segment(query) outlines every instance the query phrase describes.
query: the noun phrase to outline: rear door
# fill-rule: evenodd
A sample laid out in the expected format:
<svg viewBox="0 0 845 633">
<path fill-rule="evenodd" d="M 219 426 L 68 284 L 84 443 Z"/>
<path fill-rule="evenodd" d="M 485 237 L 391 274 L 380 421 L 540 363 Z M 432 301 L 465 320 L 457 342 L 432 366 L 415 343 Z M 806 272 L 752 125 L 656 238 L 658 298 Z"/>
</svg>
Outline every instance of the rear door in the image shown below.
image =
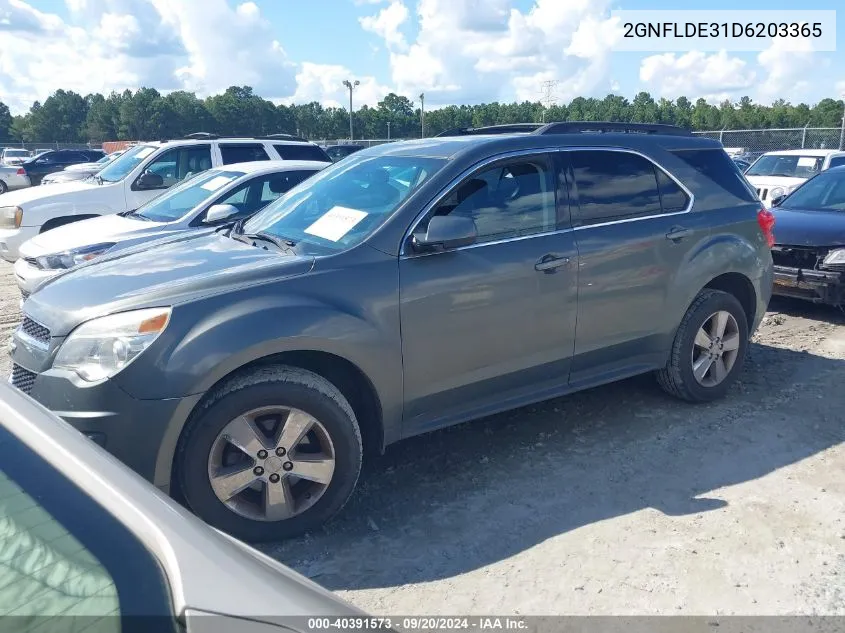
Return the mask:
<svg viewBox="0 0 845 633">
<path fill-rule="evenodd" d="M 664 327 L 668 290 L 675 272 L 688 257 L 692 248 L 709 230 L 701 216 L 689 213 L 693 197 L 676 180 L 644 156 L 630 151 L 611 149 L 592 149 L 563 152 L 569 158 L 568 178 L 572 186 L 572 218 L 579 256 L 577 328 L 571 378 L 573 384 L 592 382 L 601 377 L 614 378 L 634 371 L 638 367 L 652 367 L 664 355 L 673 334 Z"/>
<path fill-rule="evenodd" d="M 448 192 L 413 230 L 422 233 L 432 215 L 462 215 L 475 220 L 479 238 L 475 244 L 441 252 L 417 253 L 408 248 L 399 260 L 402 343 L 405 389 L 405 433 L 409 435 L 519 402 L 566 385 L 574 341 L 577 261 L 573 234 L 570 229 L 565 186 L 558 181 L 552 157 L 542 152 L 501 160 L 477 169 Z"/>
</svg>

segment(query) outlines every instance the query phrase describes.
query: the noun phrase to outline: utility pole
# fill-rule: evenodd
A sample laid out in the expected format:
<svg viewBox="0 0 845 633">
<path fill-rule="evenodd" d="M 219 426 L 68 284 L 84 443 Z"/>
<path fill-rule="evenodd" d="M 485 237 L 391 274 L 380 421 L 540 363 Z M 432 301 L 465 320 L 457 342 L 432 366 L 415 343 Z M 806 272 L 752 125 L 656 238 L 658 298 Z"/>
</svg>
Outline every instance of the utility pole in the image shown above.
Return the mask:
<svg viewBox="0 0 845 633">
<path fill-rule="evenodd" d="M 360 84 L 360 80 L 354 80 L 354 82 L 348 80 L 344 80 L 343 85 L 348 88 L 349 92 L 349 119 L 350 137 L 350 141 L 354 140 L 353 127 L 353 115 L 352 96 L 354 88 Z"/>
<path fill-rule="evenodd" d="M 389 121 L 387 121 L 387 140 L 389 141 L 391 137 L 391 133 L 390 130 L 391 126 L 391 122 Z"/>
<path fill-rule="evenodd" d="M 557 98 L 554 94 L 559 82 L 556 80 L 547 80 L 542 83 L 541 95 L 542 113 L 542 122 L 546 123 L 546 110 L 557 102 Z"/>
<path fill-rule="evenodd" d="M 421 138 L 425 138 L 425 122 L 424 99 L 424 92 L 419 95 L 421 102 Z"/>
<path fill-rule="evenodd" d="M 843 112 L 840 137 L 839 148 L 841 150 L 845 149 L 845 105 L 843 108 Z M 845 104 L 845 93 L 843 93 L 843 101 Z"/>
</svg>

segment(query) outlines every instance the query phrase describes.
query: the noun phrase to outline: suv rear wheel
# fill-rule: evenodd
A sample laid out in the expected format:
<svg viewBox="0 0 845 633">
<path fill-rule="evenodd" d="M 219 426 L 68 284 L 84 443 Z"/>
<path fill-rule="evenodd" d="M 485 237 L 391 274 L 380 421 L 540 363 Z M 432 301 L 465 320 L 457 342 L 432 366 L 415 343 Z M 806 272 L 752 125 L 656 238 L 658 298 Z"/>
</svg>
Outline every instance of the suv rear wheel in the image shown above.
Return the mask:
<svg viewBox="0 0 845 633">
<path fill-rule="evenodd" d="M 707 289 L 698 294 L 686 313 L 677 331 L 668 363 L 657 375 L 660 386 L 671 395 L 692 402 L 707 402 L 724 396 L 737 378 L 743 366 L 748 344 L 748 328 L 746 315 L 739 301 L 733 295 L 720 291 Z"/>
<path fill-rule="evenodd" d="M 292 367 L 271 367 L 258 370 L 235 380 L 216 393 L 189 424 L 180 442 L 176 465 L 179 482 L 187 504 L 201 519 L 222 530 L 246 541 L 262 541 L 289 538 L 319 527 L 340 510 L 352 494 L 358 478 L 362 461 L 361 435 L 354 413 L 344 396 L 330 383 L 314 373 Z"/>
</svg>

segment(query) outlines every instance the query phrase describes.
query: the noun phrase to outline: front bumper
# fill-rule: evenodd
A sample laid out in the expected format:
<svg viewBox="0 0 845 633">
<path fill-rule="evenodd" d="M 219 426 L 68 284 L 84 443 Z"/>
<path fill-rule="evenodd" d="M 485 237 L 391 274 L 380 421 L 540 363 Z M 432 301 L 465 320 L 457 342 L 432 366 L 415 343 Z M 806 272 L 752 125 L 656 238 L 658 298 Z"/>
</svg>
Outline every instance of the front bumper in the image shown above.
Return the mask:
<svg viewBox="0 0 845 633">
<path fill-rule="evenodd" d="M 40 227 L 22 227 L 15 229 L 0 229 L 0 257 L 12 263 L 16 261 L 20 256 L 20 248 L 23 243 L 37 235 Z"/>
<path fill-rule="evenodd" d="M 840 305 L 845 304 L 845 281 L 841 272 L 797 268 L 775 265 L 774 270 L 773 294 L 776 295 L 802 299 L 818 303 L 833 305 Z"/>
<path fill-rule="evenodd" d="M 165 491 L 169 493 L 173 457 L 180 432 L 190 412 L 199 400 L 200 396 L 159 400 L 141 400 L 133 397 L 111 380 L 93 384 L 87 383 L 69 371 L 50 369 L 40 374 L 31 372 L 16 364 L 9 381 L 101 446 L 136 472 Z"/>
<path fill-rule="evenodd" d="M 47 270 L 41 269 L 22 258 L 15 262 L 14 269 L 15 279 L 24 299 L 33 292 L 45 282 L 66 271 L 62 270 Z"/>
</svg>

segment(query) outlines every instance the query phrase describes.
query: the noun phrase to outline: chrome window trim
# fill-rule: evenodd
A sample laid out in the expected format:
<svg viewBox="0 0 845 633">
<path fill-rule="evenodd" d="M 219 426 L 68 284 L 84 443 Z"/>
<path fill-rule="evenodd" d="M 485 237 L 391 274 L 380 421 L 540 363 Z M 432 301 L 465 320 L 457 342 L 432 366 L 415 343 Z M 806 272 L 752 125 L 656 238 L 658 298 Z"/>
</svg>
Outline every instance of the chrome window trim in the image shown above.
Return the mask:
<svg viewBox="0 0 845 633">
<path fill-rule="evenodd" d="M 403 235 L 399 256 L 406 259 L 437 254 L 441 252 L 419 253 L 407 253 L 406 246 L 416 228 L 433 208 L 439 204 L 457 186 L 469 175 L 493 163 L 503 160 L 539 154 L 551 154 L 563 152 L 595 151 L 621 152 L 637 155 L 647 160 L 656 168 L 661 170 L 685 192 L 689 199 L 686 208 L 680 211 L 625 218 L 570 227 L 526 235 L 458 247 L 446 252 L 456 252 L 484 246 L 506 243 L 541 236 L 565 233 L 644 220 L 682 215 L 692 212 L 695 202 L 695 197 L 691 190 L 670 171 L 649 156 L 635 149 L 612 146 L 595 146 L 531 148 L 511 151 L 486 158 L 466 169 L 444 186 L 414 219 L 409 228 Z"/>
</svg>

